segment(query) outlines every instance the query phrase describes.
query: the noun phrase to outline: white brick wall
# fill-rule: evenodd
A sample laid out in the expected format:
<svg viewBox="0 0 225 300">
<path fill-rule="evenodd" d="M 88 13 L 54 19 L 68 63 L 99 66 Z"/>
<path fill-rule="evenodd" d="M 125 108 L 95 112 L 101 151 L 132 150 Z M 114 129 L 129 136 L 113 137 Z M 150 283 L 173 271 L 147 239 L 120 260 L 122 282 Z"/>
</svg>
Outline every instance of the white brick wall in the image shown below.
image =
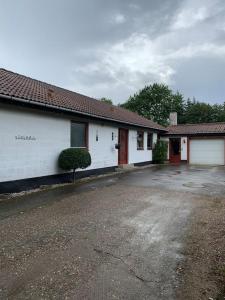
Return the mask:
<svg viewBox="0 0 225 300">
<path fill-rule="evenodd" d="M 89 149 L 92 159 L 92 163 L 90 167 L 88 169 L 104 168 L 105 167 L 117 166 L 118 164 L 118 150 L 115 149 L 115 145 L 118 141 L 118 128 L 104 125 L 95 124 L 91 123 L 90 125 L 89 123 Z M 112 142 L 112 131 L 114 134 L 114 139 Z M 96 141 L 96 136 L 98 133 L 98 141 Z"/>
<path fill-rule="evenodd" d="M 24 112 L 10 108 L 11 109 L 0 108 L 0 138 L 1 142 L 0 153 L 0 182 L 49 175 L 58 173 L 57 160 L 59 154 L 61 150 L 70 146 L 70 121 L 50 116 L 46 114 L 40 114 Z M 35 138 L 37 140 L 17 140 L 16 135 L 25 136 L 30 136 Z"/>
<path fill-rule="evenodd" d="M 129 145 L 128 158 L 129 164 L 137 163 L 142 162 L 148 161 L 152 161 L 152 150 L 147 150 L 147 132 L 144 132 L 144 150 L 137 150 L 137 130 L 129 130 Z"/>
<path fill-rule="evenodd" d="M 187 160 L 187 137 L 182 137 L 181 140 L 181 160 Z"/>
<path fill-rule="evenodd" d="M 58 169 L 57 162 L 59 154 L 63 149 L 70 147 L 70 125 L 71 120 L 56 115 L 52 115 L 45 113 L 10 107 L 0 106 L 0 182 L 29 178 L 44 176 L 62 173 L 63 171 Z M 95 123 L 89 123 L 89 149 L 92 159 L 92 165 L 87 169 L 92 169 L 110 167 L 118 165 L 118 150 L 115 149 L 115 145 L 118 141 L 118 127 L 114 126 L 103 125 Z M 128 159 L 129 163 L 136 163 L 152 160 L 152 151 L 147 149 L 147 131 L 144 135 L 144 150 L 137 150 L 137 130 L 129 130 L 128 153 Z M 19 137 L 30 137 L 35 140 L 16 139 Z M 153 141 L 157 138 L 157 134 L 154 134 Z M 98 141 L 96 141 L 96 134 L 98 134 Z M 114 135 L 114 140 L 112 140 L 112 132 Z"/>
<path fill-rule="evenodd" d="M 58 169 L 57 162 L 59 154 L 63 149 L 70 147 L 70 119 L 64 119 L 57 116 L 52 116 L 45 113 L 37 113 L 10 108 L 6 108 L 0 107 L 0 137 L 1 141 L 0 154 L 0 182 L 50 175 L 64 172 Z M 118 128 L 90 123 L 89 126 L 89 149 L 92 159 L 92 165 L 87 169 L 92 169 L 117 166 L 118 162 L 118 152 L 115 148 L 115 144 L 118 140 Z M 17 136 L 36 138 L 34 140 L 28 140 L 16 139 Z M 96 134 L 98 131 L 98 141 L 96 141 Z M 112 142 L 112 131 L 114 134 L 114 139 Z"/>
</svg>

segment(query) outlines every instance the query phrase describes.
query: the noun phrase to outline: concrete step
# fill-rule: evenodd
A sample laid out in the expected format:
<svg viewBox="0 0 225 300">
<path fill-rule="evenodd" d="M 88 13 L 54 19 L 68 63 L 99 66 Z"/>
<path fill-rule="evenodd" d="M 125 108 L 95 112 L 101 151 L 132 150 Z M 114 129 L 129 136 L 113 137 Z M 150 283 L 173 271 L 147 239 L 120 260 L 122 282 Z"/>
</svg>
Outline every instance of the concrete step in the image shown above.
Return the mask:
<svg viewBox="0 0 225 300">
<path fill-rule="evenodd" d="M 120 170 L 129 170 L 135 168 L 134 164 L 122 164 L 118 166 L 117 169 Z"/>
</svg>

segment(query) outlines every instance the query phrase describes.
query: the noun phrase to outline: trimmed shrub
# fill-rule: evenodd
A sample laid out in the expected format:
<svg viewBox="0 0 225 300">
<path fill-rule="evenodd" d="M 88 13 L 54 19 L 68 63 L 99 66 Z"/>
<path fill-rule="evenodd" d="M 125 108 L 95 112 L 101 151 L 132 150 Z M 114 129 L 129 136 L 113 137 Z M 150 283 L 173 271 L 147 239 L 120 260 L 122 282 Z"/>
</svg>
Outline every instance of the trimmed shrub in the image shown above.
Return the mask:
<svg viewBox="0 0 225 300">
<path fill-rule="evenodd" d="M 91 165 L 91 158 L 90 153 L 85 149 L 73 148 L 69 148 L 64 150 L 60 153 L 58 160 L 58 164 L 61 169 L 67 171 L 73 170 L 73 181 L 75 181 L 75 173 L 76 169 L 84 169 Z"/>
<path fill-rule="evenodd" d="M 153 150 L 153 162 L 156 163 L 161 164 L 159 163 L 164 163 L 167 158 L 168 145 L 169 144 L 165 141 L 158 140 Z"/>
</svg>

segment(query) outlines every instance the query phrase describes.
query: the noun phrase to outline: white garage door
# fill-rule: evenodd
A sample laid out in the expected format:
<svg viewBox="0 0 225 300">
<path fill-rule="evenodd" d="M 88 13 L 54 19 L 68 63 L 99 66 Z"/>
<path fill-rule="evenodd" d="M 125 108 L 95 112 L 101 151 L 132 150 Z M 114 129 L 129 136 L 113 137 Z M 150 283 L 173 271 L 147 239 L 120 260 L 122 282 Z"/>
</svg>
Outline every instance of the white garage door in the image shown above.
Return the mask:
<svg viewBox="0 0 225 300">
<path fill-rule="evenodd" d="M 197 164 L 220 165 L 224 165 L 224 140 L 222 139 L 203 139 L 199 140 L 190 140 L 190 164 Z"/>
</svg>

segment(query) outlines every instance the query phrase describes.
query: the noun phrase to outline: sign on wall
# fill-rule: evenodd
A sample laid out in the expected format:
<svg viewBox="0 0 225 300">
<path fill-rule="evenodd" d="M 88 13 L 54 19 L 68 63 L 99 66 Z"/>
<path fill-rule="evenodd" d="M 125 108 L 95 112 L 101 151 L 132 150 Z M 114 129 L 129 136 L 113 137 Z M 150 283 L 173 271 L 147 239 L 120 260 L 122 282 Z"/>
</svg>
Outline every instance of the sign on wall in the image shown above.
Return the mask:
<svg viewBox="0 0 225 300">
<path fill-rule="evenodd" d="M 16 140 L 33 141 L 36 141 L 36 137 L 32 136 L 18 135 L 16 136 L 15 137 Z"/>
</svg>

